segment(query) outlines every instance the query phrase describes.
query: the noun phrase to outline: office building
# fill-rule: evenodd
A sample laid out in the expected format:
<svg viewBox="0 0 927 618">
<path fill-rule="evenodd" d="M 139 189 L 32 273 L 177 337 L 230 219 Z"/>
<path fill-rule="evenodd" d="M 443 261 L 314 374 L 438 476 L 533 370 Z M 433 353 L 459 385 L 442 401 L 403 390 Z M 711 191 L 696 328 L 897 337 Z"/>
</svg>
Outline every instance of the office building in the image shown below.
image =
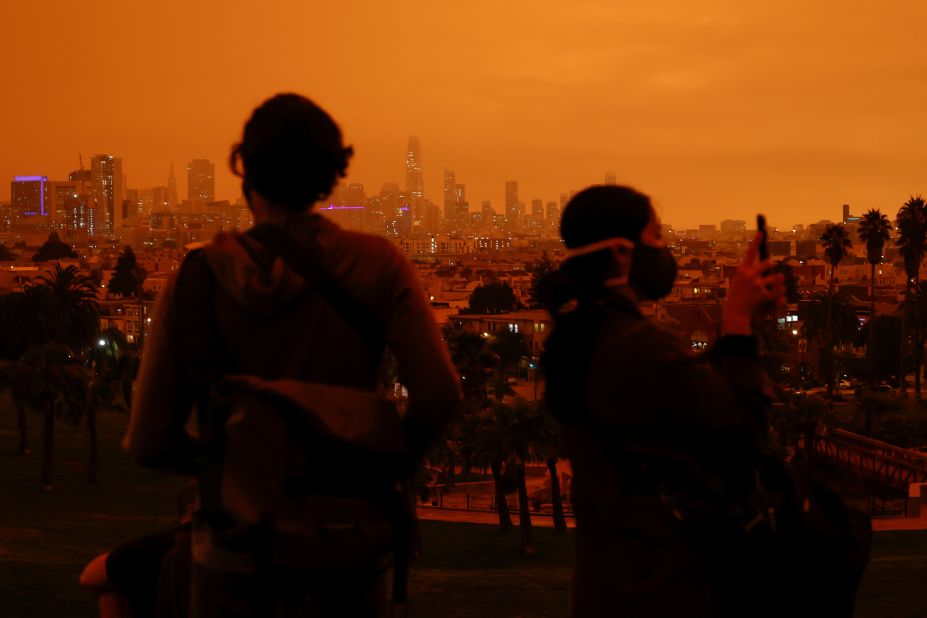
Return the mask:
<svg viewBox="0 0 927 618">
<path fill-rule="evenodd" d="M 211 202 L 215 200 L 215 166 L 211 161 L 204 159 L 194 159 L 189 163 L 187 168 L 188 188 L 187 196 L 189 200 L 197 200 L 207 202 Z"/>
<path fill-rule="evenodd" d="M 452 170 L 445 169 L 443 175 L 444 215 L 445 227 L 452 228 L 456 215 L 457 193 L 457 186 L 455 172 Z"/>
<path fill-rule="evenodd" d="M 506 231 L 514 232 L 519 230 L 520 206 L 518 200 L 518 181 L 506 181 L 505 186 L 505 205 Z"/>
<path fill-rule="evenodd" d="M 25 217 L 48 216 L 48 180 L 47 176 L 32 175 L 34 176 L 16 176 L 11 184 L 11 203 L 13 211 L 13 218 L 18 221 Z"/>
<path fill-rule="evenodd" d="M 421 151 L 419 137 L 410 137 L 409 139 L 405 163 L 406 171 L 406 190 L 413 199 L 424 197 L 423 189 L 424 185 L 423 180 L 423 173 L 421 161 Z"/>
<path fill-rule="evenodd" d="M 125 195 L 122 159 L 111 155 L 97 154 L 91 158 L 91 178 L 92 206 L 96 211 L 95 220 L 100 229 L 92 230 L 92 234 L 101 233 L 112 235 L 121 224 L 122 205 Z"/>
</svg>

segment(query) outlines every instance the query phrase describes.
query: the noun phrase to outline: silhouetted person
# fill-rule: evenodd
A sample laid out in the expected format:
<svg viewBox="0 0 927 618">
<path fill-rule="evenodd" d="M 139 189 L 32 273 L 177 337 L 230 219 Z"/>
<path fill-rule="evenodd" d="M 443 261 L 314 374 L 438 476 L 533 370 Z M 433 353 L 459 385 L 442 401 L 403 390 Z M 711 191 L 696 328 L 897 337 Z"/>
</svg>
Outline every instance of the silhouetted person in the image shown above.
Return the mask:
<svg viewBox="0 0 927 618">
<path fill-rule="evenodd" d="M 641 314 L 640 301 L 659 300 L 671 292 L 676 274 L 676 263 L 661 234 L 661 226 L 648 197 L 627 187 L 595 186 L 576 194 L 562 213 L 561 232 L 569 257 L 546 283 L 545 294 L 556 324 L 547 342 L 543 362 L 546 373 L 548 405 L 560 422 L 574 474 L 572 500 L 577 520 L 575 575 L 572 606 L 574 616 L 760 616 L 769 598 L 744 599 L 744 577 L 763 578 L 763 573 L 738 573 L 750 567 L 729 559 L 725 537 L 706 529 L 696 543 L 683 529 L 673 510 L 712 509 L 716 491 L 732 494 L 750 489 L 751 456 L 763 448 L 770 397 L 768 379 L 757 361 L 757 345 L 751 326 L 755 314 L 784 297 L 782 275 L 763 275 L 770 263 L 758 263 L 758 239 L 754 240 L 730 284 L 724 305 L 720 337 L 710 352 L 697 358 L 686 345 Z"/>
<path fill-rule="evenodd" d="M 343 146 L 341 131 L 326 112 L 302 96 L 282 93 L 259 105 L 245 125 L 243 140 L 232 149 L 231 168 L 243 178 L 243 189 L 256 226 L 243 234 L 222 233 L 202 249 L 192 251 L 158 300 L 140 372 L 126 443 L 131 454 L 144 465 L 194 473 L 199 464 L 202 508 L 193 530 L 193 616 L 308 615 L 382 615 L 388 610 L 388 556 L 375 556 L 359 568 L 351 553 L 365 551 L 364 536 L 379 537 L 364 526 L 388 507 L 366 494 L 395 491 L 395 485 L 382 487 L 385 471 L 362 463 L 368 451 L 315 435 L 316 426 L 336 431 L 341 411 L 349 417 L 356 412 L 355 399 L 365 405 L 376 398 L 378 363 L 385 347 L 395 356 L 400 381 L 409 391 L 408 407 L 397 432 L 410 470 L 450 419 L 460 401 L 457 378 L 430 308 L 411 265 L 387 239 L 346 230 L 310 210 L 345 174 L 352 148 Z M 199 416 L 213 415 L 203 385 L 245 376 L 233 384 L 231 398 L 248 392 L 243 416 L 235 414 L 200 431 L 224 432 L 222 440 L 200 436 L 210 447 L 205 454 L 186 428 L 196 399 Z M 204 472 L 217 450 L 224 453 L 220 487 Z M 376 441 L 382 435 L 362 427 L 358 436 Z M 247 414 L 249 402 L 260 407 L 258 415 Z M 221 491 L 221 513 L 216 514 L 216 492 Z M 278 412 L 273 426 L 260 423 Z"/>
</svg>

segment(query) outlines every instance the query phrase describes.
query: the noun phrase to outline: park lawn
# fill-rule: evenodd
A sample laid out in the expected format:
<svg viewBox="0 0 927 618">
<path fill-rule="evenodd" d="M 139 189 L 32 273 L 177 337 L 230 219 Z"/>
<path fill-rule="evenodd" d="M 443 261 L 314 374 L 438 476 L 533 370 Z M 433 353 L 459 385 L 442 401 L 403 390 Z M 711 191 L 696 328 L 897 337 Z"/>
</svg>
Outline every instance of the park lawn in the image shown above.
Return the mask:
<svg viewBox="0 0 927 618">
<path fill-rule="evenodd" d="M 38 483 L 42 445 L 33 443 L 34 454 L 24 457 L 15 453 L 14 414 L 0 404 L 0 605 L 2 618 L 63 616 L 81 618 L 95 616 L 93 599 L 77 585 L 77 578 L 87 560 L 125 540 L 174 525 L 175 499 L 186 480 L 139 469 L 131 464 L 120 450 L 119 441 L 125 422 L 124 416 L 112 413 L 101 415 L 101 483 L 86 485 L 86 434 L 63 424 L 58 428 L 54 492 L 42 493 Z M 422 521 L 423 556 L 412 566 L 409 615 L 422 617 L 567 616 L 572 556 L 571 537 L 555 535 L 551 529 L 536 529 L 536 555 L 529 559 L 519 557 L 519 534 L 502 535 L 492 526 Z M 922 583 L 927 575 L 927 532 L 905 531 L 876 533 L 873 557 L 860 594 L 858 617 L 923 616 L 927 593 Z M 36 421 L 31 434 L 37 439 L 41 433 Z"/>
</svg>

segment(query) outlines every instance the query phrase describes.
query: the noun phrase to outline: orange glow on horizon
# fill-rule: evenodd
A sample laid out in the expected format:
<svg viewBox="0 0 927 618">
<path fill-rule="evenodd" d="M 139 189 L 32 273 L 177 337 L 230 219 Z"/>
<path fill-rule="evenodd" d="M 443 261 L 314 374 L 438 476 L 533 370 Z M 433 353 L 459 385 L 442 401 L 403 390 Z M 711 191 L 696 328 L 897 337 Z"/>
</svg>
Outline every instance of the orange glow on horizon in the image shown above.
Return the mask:
<svg viewBox="0 0 927 618">
<path fill-rule="evenodd" d="M 777 227 L 840 217 L 840 206 L 848 202 L 855 213 L 878 207 L 892 217 L 909 194 L 927 193 L 927 154 L 922 143 L 927 123 L 927 58 L 921 43 L 927 4 L 901 1 L 887 4 L 783 2 L 759 5 L 722 0 L 615 3 L 608 0 L 520 3 L 341 2 L 325 4 L 290 0 L 259 8 L 243 0 L 166 1 L 153 5 L 97 0 L 80 4 L 40 0 L 4 4 L 0 16 L 7 26 L 0 41 L 6 88 L 0 105 L 4 146 L 0 154 L 0 200 L 7 200 L 13 176 L 40 174 L 56 181 L 98 152 L 122 156 L 128 188 L 165 185 L 172 161 L 184 188 L 183 170 L 194 157 L 215 162 L 217 199 L 237 199 L 240 182 L 226 169 L 227 154 L 251 108 L 276 91 L 296 91 L 315 99 L 337 119 L 357 151 L 347 181 L 363 183 L 370 195 L 387 182 L 404 182 L 403 160 L 409 135 L 421 137 L 425 196 L 440 204 L 443 168 L 454 169 L 473 206 L 490 199 L 497 210 L 503 205 L 505 180 L 518 180 L 521 200 L 558 201 L 560 194 L 602 181 L 607 172 L 653 196 L 664 221 L 680 228 L 736 217 L 750 222 L 759 210 Z"/>
</svg>

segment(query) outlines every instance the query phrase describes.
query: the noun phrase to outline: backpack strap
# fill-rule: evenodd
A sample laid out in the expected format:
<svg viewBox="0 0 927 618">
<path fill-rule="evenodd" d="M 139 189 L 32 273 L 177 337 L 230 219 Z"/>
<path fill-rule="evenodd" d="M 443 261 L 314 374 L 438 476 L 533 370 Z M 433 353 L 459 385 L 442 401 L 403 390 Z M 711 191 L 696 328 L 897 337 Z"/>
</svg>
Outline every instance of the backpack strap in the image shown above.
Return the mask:
<svg viewBox="0 0 927 618">
<path fill-rule="evenodd" d="M 379 359 L 385 347 L 385 333 L 382 319 L 351 293 L 322 267 L 322 258 L 315 236 L 307 243 L 301 243 L 282 227 L 266 223 L 254 227 L 248 231 L 247 235 L 260 243 L 280 258 L 294 271 L 303 278 L 307 285 L 314 287 L 322 297 L 333 305 L 338 312 L 369 346 L 375 364 L 379 363 Z"/>
</svg>

